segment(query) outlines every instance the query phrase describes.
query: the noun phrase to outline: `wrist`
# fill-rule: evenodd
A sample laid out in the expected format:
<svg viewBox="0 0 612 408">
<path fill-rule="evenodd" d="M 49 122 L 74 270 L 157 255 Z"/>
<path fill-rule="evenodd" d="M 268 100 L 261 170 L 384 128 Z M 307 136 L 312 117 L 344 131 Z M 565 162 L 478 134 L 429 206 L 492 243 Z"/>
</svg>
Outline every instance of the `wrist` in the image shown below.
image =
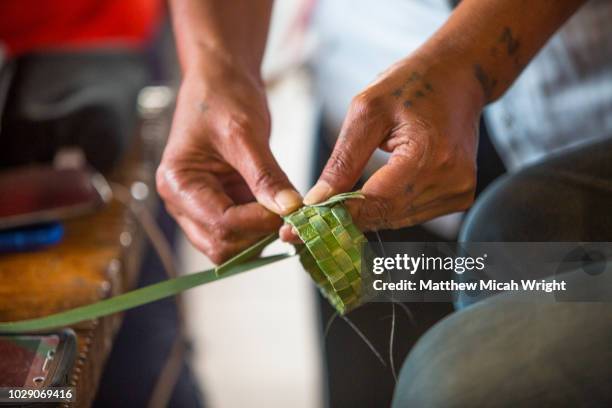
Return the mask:
<svg viewBox="0 0 612 408">
<path fill-rule="evenodd" d="M 422 72 L 424 77 L 430 79 L 432 86 L 441 92 L 444 100 L 458 104 L 455 109 L 467 109 L 479 116 L 488 101 L 482 90 L 482 86 L 475 74 L 475 66 L 473 54 L 456 49 L 448 43 L 434 43 L 428 42 L 418 49 L 408 58 L 411 66 L 416 67 L 417 72 Z"/>
<path fill-rule="evenodd" d="M 261 75 L 260 64 L 253 62 L 237 53 L 220 44 L 212 42 L 202 42 L 193 47 L 181 60 L 182 72 L 184 78 L 197 77 L 202 77 L 202 73 L 209 77 L 218 79 L 228 77 L 235 81 L 246 80 L 258 86 L 263 87 L 263 80 Z"/>
</svg>

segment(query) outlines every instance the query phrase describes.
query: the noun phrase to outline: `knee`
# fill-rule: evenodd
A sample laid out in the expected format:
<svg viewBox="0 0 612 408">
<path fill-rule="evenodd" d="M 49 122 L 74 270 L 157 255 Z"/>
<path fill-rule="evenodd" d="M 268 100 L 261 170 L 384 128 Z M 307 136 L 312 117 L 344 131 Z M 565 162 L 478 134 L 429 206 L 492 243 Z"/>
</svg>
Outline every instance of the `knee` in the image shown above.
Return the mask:
<svg viewBox="0 0 612 408">
<path fill-rule="evenodd" d="M 393 398 L 392 408 L 417 408 L 421 407 L 434 408 L 472 407 L 486 405 L 486 399 L 488 391 L 496 388 L 489 381 L 490 376 L 485 373 L 486 369 L 483 363 L 488 359 L 478 351 L 478 341 L 472 341 L 461 334 L 461 329 L 457 325 L 457 320 L 454 316 L 449 319 L 444 320 L 424 335 L 414 348 L 402 367 Z"/>
<path fill-rule="evenodd" d="M 572 229 L 563 227 L 577 225 L 569 221 L 581 215 L 582 211 L 577 211 L 574 191 L 543 166 L 527 169 L 502 177 L 481 194 L 467 216 L 460 232 L 459 241 L 466 242 L 540 241 L 571 239 L 570 236 L 576 232 Z M 557 220 L 569 220 L 562 226 Z"/>
<path fill-rule="evenodd" d="M 517 332 L 536 330 L 539 325 L 543 325 L 542 320 L 534 319 L 529 305 L 518 307 L 509 307 L 504 300 L 489 300 L 473 306 L 467 310 L 450 315 L 437 324 L 422 337 L 411 351 L 402 368 L 393 398 L 393 408 L 415 407 L 452 408 L 495 406 L 494 401 L 503 402 L 502 406 L 525 406 L 525 395 L 539 390 L 530 382 L 539 374 L 526 369 L 534 355 L 530 350 L 533 345 L 530 336 L 517 337 Z M 520 378 L 516 378 L 516 373 L 521 373 Z"/>
<path fill-rule="evenodd" d="M 490 406 L 576 406 L 598 402 L 602 406 L 611 406 L 612 394 L 609 385 L 612 369 L 609 363 L 612 352 L 609 347 L 612 335 L 609 329 L 612 307 L 609 303 L 510 303 L 502 294 L 445 318 L 423 336 L 411 352 L 401 370 L 393 400 L 393 408 L 416 407 L 450 408 Z"/>
</svg>

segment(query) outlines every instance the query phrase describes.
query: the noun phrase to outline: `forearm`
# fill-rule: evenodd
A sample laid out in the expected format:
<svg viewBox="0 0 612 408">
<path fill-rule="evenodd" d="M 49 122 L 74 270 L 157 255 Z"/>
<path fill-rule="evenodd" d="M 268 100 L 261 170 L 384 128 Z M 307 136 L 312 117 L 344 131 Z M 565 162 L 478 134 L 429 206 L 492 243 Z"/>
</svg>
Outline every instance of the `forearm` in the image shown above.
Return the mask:
<svg viewBox="0 0 612 408">
<path fill-rule="evenodd" d="M 273 0 L 170 0 L 175 35 L 181 65 L 184 72 L 193 67 L 204 66 L 218 62 L 244 68 L 258 76 L 266 42 Z"/>
<path fill-rule="evenodd" d="M 502 95 L 551 36 L 586 0 L 537 0 L 533 1 L 517 0 L 463 0 L 446 23 L 422 48 L 422 53 L 430 55 L 449 55 L 459 64 L 458 68 L 466 71 L 480 90 L 483 105 L 496 99 Z"/>
</svg>

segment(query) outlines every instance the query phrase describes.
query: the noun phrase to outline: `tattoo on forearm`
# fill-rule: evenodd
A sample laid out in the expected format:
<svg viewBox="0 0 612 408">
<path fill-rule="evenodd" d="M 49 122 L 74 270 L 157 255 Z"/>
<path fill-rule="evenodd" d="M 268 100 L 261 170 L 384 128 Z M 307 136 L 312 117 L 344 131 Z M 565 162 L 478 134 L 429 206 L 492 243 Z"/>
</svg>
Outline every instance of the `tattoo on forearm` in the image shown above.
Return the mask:
<svg viewBox="0 0 612 408">
<path fill-rule="evenodd" d="M 498 38 L 489 50 L 491 56 L 495 58 L 504 57 L 510 57 L 515 69 L 520 71 L 523 67 L 519 56 L 519 52 L 521 47 L 521 43 L 519 39 L 510 27 L 506 26 L 502 30 Z M 493 98 L 498 84 L 498 80 L 487 72 L 480 63 L 475 63 L 473 67 L 474 76 L 480 84 L 487 102 Z M 503 80 L 502 81 L 505 85 L 509 85 L 512 81 L 511 79 Z"/>
<path fill-rule="evenodd" d="M 489 76 L 484 69 L 480 64 L 475 64 L 473 68 L 475 77 L 479 82 L 484 94 L 487 101 L 490 101 L 494 93 L 494 90 L 497 84 L 497 80 Z"/>
<path fill-rule="evenodd" d="M 498 43 L 505 44 L 507 53 L 508 57 L 509 56 L 515 55 L 520 47 L 520 42 L 517 38 L 513 36 L 512 30 L 508 27 L 505 27 L 502 32 L 498 40 Z"/>
</svg>

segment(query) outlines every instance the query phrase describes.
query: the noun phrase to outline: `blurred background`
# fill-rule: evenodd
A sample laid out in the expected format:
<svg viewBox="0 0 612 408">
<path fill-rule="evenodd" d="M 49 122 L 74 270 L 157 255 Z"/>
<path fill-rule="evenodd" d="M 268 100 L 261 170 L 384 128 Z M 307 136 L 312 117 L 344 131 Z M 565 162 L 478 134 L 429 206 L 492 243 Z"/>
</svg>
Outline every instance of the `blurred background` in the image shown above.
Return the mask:
<svg viewBox="0 0 612 408">
<path fill-rule="evenodd" d="M 47 200 L 20 200 L 13 190 L 20 188 L 38 199 L 40 190 L 53 197 L 61 185 L 70 184 L 59 170 L 68 166 L 84 177 L 100 171 L 109 181 L 117 202 L 101 197 L 84 217 L 82 212 L 69 214 L 65 235 L 25 252 L 0 258 L 0 296 L 0 322 L 45 314 L 103 299 L 138 285 L 154 283 L 174 273 L 171 257 L 175 256 L 180 275 L 211 268 L 211 262 L 188 242 L 153 195 L 155 171 L 168 130 L 180 77 L 167 7 L 163 0 L 0 0 L 0 171 L 43 164 L 33 189 L 10 173 L 1 173 L 0 205 L 17 196 L 15 207 L 33 203 L 44 207 Z M 99 326 L 78 332 L 80 347 L 75 372 L 83 377 L 96 407 L 170 406 L 199 407 L 200 391 L 204 405 L 217 408 L 260 407 L 388 407 L 395 384 L 391 367 L 380 363 L 357 333 L 343 319 L 336 319 L 326 336 L 322 331 L 334 312 L 295 259 L 288 260 L 187 292 L 177 304 L 171 298 L 126 312 L 122 323 L 117 314 L 100 320 Z M 337 136 L 351 99 L 392 64 L 413 52 L 446 20 L 457 0 L 280 0 L 275 3 L 263 68 L 272 118 L 271 151 L 298 190 L 304 194 L 313 183 Z M 555 34 L 504 97 L 486 109 L 478 143 L 478 193 L 501 174 L 547 156 L 554 148 L 565 147 L 609 132 L 598 114 L 609 104 L 609 81 L 589 85 L 592 93 L 577 93 L 591 78 L 580 69 L 605 77 L 604 63 L 571 65 L 571 59 L 581 60 L 581 49 L 605 60 L 599 43 L 610 42 L 597 32 L 579 35 L 583 27 L 607 25 L 606 2 L 591 0 L 589 13 L 579 13 L 568 22 L 568 31 Z M 409 310 L 392 325 L 390 304 L 372 303 L 351 312 L 350 318 L 389 362 L 393 355 L 396 370 L 420 335 L 453 310 L 450 303 L 409 304 Z M 451 214 L 399 232 L 381 231 L 383 241 L 455 241 L 463 214 Z M 61 269 L 68 270 L 71 284 L 48 290 L 33 270 L 62 276 Z M 166 233 L 172 247 L 145 247 L 143 238 L 162 235 L 151 224 Z M 367 166 L 364 177 L 385 162 L 388 154 L 377 150 Z M 31 285 L 19 283 L 25 264 L 40 288 L 24 296 Z M 184 304 L 187 342 L 181 342 L 182 325 L 180 304 Z M 175 344 L 186 345 L 186 358 L 174 358 Z M 4 293 L 19 293 L 19 299 L 28 299 L 22 308 Z M 291 246 L 277 243 L 269 251 L 291 251 Z M 390 330 L 395 330 L 397 345 L 389 351 Z M 567 140 L 549 146 L 546 134 Z M 555 83 L 576 76 L 565 87 Z M 583 115 L 581 108 L 589 106 L 592 117 Z M 493 144 L 505 155 L 503 164 Z M 46 171 L 57 176 L 50 183 Z M 514 156 L 513 147 L 525 149 Z"/>
</svg>

